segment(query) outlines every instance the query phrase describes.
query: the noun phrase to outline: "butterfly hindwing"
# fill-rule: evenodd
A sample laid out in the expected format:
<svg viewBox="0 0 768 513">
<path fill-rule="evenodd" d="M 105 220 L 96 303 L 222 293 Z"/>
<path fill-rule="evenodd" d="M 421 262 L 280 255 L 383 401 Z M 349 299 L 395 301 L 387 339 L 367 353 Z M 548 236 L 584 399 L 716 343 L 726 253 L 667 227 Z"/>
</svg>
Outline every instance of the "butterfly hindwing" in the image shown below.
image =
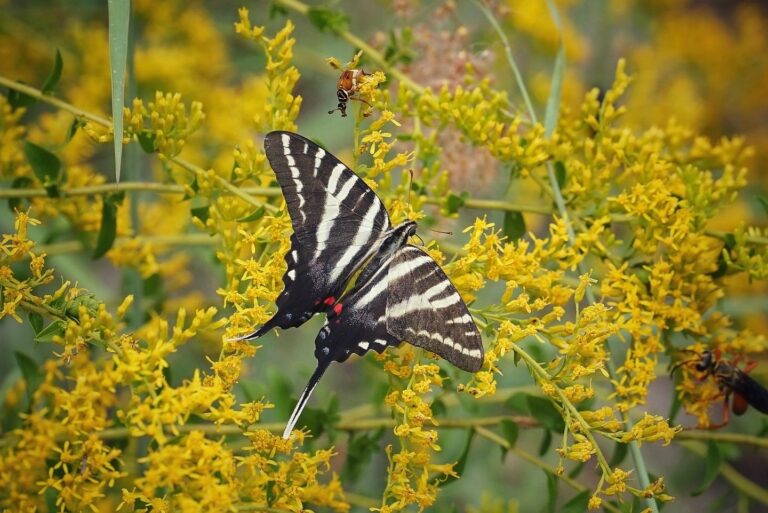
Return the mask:
<svg viewBox="0 0 768 513">
<path fill-rule="evenodd" d="M 389 267 L 388 297 L 385 321 L 389 334 L 435 353 L 461 369 L 472 372 L 478 371 L 482 366 L 484 354 L 480 333 L 459 293 L 436 262 L 421 249 L 407 244 L 396 253 Z"/>
<path fill-rule="evenodd" d="M 310 140 L 290 132 L 271 132 L 265 138 L 265 151 L 281 187 L 294 230 L 289 251 L 286 255 L 287 270 L 283 277 L 284 289 L 276 301 L 277 313 L 263 326 L 247 338 L 260 336 L 276 326 L 283 328 L 299 326 L 315 313 L 327 309 L 341 294 L 353 273 L 376 252 L 385 232 L 391 228 L 391 222 L 384 206 L 372 190 L 346 166 Z"/>
<path fill-rule="evenodd" d="M 465 304 L 447 276 L 432 258 L 416 246 L 406 245 L 394 252 L 370 278 L 343 298 L 337 313 L 330 314 L 325 335 L 321 333 L 316 344 L 317 360 L 327 356 L 342 362 L 352 353 L 362 354 L 371 349 L 380 352 L 388 346 L 396 345 L 404 340 L 437 354 L 463 370 L 475 372 L 482 366 L 484 353 L 480 334 Z"/>
</svg>

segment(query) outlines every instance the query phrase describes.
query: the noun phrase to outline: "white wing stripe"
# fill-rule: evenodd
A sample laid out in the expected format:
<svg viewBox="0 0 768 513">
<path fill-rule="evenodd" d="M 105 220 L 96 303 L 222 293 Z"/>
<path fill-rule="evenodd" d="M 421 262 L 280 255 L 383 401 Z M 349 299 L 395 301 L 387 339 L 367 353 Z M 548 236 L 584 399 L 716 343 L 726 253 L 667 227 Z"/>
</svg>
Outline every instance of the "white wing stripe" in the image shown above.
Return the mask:
<svg viewBox="0 0 768 513">
<path fill-rule="evenodd" d="M 442 308 L 456 304 L 460 303 L 462 298 L 457 294 L 452 294 L 447 297 L 430 303 L 433 308 Z"/>
<path fill-rule="evenodd" d="M 282 134 L 281 140 L 282 140 L 284 152 L 284 155 L 290 155 L 290 136 L 287 134 Z"/>
<path fill-rule="evenodd" d="M 413 296 L 390 307 L 387 311 L 387 316 L 396 318 L 416 311 L 434 309 L 440 309 L 460 303 L 461 300 L 458 294 L 453 294 L 443 299 L 432 302 L 423 294 L 419 294 Z"/>
<path fill-rule="evenodd" d="M 315 163 L 313 171 L 313 176 L 317 177 L 317 173 L 323 159 L 326 153 L 325 152 L 322 148 L 318 148 L 318 151 L 316 152 L 315 159 Z"/>
<path fill-rule="evenodd" d="M 337 184 L 338 186 L 338 181 L 341 176 L 342 172 L 346 166 L 340 163 L 341 164 L 336 165 L 331 172 L 328 185 L 328 192 L 335 196 Z M 347 181 L 351 181 L 355 178 L 350 178 L 352 179 Z"/>
<path fill-rule="evenodd" d="M 379 277 L 386 269 L 391 259 L 387 260 L 382 266 L 382 270 L 376 272 L 376 274 L 370 279 L 375 285 L 369 289 L 367 293 L 359 299 L 357 308 L 363 308 L 372 301 L 388 287 L 391 282 L 394 282 L 410 273 L 417 268 L 432 260 L 427 255 L 421 255 L 420 257 L 409 261 L 408 260 L 401 262 L 387 271 L 385 276 Z"/>
<path fill-rule="evenodd" d="M 315 259 L 320 255 L 322 247 L 329 238 L 330 232 L 333 225 L 333 220 L 338 217 L 339 211 L 339 205 L 333 201 L 329 201 L 333 198 L 330 194 L 326 194 L 326 198 L 323 212 L 317 232 Z"/>
<path fill-rule="evenodd" d="M 450 282 L 446 280 L 443 280 L 429 289 L 423 293 L 425 299 L 429 300 L 436 296 L 451 286 Z"/>
<path fill-rule="evenodd" d="M 377 201 L 371 204 L 356 234 L 351 246 L 347 248 L 331 273 L 330 280 L 334 281 L 340 276 L 342 272 L 352 260 L 356 256 L 365 249 L 363 245 L 371 239 L 372 234 L 373 222 L 380 209 L 380 203 Z M 370 254 L 373 248 L 368 248 L 368 254 Z M 350 179 L 348 183 L 353 182 Z M 369 228 L 367 231 L 365 228 Z"/>
<path fill-rule="evenodd" d="M 473 322 L 473 321 L 469 314 L 464 314 L 463 316 L 454 318 L 447 321 L 446 320 L 446 324 L 467 324 Z"/>
<path fill-rule="evenodd" d="M 356 308 L 361 309 L 365 307 L 383 292 L 389 285 L 389 277 L 386 271 L 386 264 L 370 278 L 370 281 L 375 284 L 360 298 L 355 306 Z"/>
<path fill-rule="evenodd" d="M 357 179 L 356 177 L 352 177 L 346 181 L 337 195 L 337 198 L 340 203 L 344 201 L 349 194 Z"/>
</svg>

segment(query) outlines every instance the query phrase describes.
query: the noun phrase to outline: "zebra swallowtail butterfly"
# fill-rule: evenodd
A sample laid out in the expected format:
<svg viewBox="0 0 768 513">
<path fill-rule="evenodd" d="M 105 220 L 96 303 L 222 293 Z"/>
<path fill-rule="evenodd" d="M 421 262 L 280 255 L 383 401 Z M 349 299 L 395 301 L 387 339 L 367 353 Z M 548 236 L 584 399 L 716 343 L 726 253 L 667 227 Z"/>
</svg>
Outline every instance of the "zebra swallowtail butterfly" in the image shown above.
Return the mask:
<svg viewBox="0 0 768 513">
<path fill-rule="evenodd" d="M 315 356 L 318 363 L 289 420 L 283 436 L 288 438 L 313 390 L 332 361 L 343 362 L 352 354 L 362 355 L 371 349 L 380 353 L 389 346 L 397 346 L 404 340 L 437 354 L 463 370 L 475 372 L 481 368 L 484 356 L 481 336 L 463 300 L 437 263 L 421 249 L 406 242 L 416 232 L 416 223 L 410 220 L 393 227 L 383 204 L 371 189 L 349 168 L 310 140 L 294 133 L 275 131 L 265 137 L 265 152 L 281 186 L 294 231 L 286 258 L 287 270 L 283 277 L 284 289 L 276 300 L 277 312 L 262 327 L 237 339 L 256 339 L 276 327 L 285 328 L 300 326 L 316 313 L 326 312 L 327 318 L 315 341 Z M 344 294 L 348 283 L 359 270 L 354 286 Z"/>
</svg>

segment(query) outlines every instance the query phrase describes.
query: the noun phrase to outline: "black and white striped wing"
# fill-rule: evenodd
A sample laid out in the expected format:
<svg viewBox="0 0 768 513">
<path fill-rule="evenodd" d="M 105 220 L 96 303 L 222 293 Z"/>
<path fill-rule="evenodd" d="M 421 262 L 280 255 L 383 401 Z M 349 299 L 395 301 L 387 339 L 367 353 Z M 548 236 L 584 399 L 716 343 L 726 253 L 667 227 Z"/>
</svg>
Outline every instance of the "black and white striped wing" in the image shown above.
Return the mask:
<svg viewBox="0 0 768 513">
<path fill-rule="evenodd" d="M 274 327 L 285 328 L 299 326 L 315 313 L 329 309 L 343 291 L 350 278 L 363 262 L 377 251 L 384 233 L 391 228 L 391 222 L 384 206 L 372 190 L 344 164 L 311 141 L 297 134 L 277 131 L 267 134 L 264 141 L 266 155 L 282 189 L 294 230 L 289 251 L 286 255 L 287 269 L 283 277 L 284 289 L 276 300 L 277 312 L 265 325 L 245 338 L 257 338 Z"/>
<path fill-rule="evenodd" d="M 459 293 L 441 268 L 422 250 L 414 246 L 406 245 L 396 253 L 390 264 L 386 316 L 385 320 L 388 332 L 394 336 L 435 353 L 465 371 L 476 372 L 481 368 L 484 360 L 484 351 L 480 333 Z"/>
<path fill-rule="evenodd" d="M 464 302 L 455 288 L 437 263 L 423 251 L 415 246 L 405 245 L 394 253 L 370 279 L 343 298 L 340 314 L 329 316 L 328 323 L 316 340 L 316 357 L 320 360 L 327 357 L 337 361 L 345 361 L 351 353 L 363 354 L 371 349 L 381 352 L 387 347 L 405 341 L 433 352 L 463 370 L 477 372 L 483 365 L 484 353 L 481 336 Z"/>
</svg>

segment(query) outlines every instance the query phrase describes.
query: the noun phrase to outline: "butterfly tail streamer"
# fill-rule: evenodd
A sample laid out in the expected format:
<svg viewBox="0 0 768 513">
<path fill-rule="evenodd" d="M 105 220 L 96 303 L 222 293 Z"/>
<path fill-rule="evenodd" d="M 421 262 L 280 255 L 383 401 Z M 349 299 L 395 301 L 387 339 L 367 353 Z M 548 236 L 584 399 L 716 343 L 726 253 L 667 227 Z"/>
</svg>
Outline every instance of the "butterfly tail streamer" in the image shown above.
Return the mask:
<svg viewBox="0 0 768 513">
<path fill-rule="evenodd" d="M 268 322 L 256 330 L 252 332 L 237 337 L 229 338 L 225 339 L 226 342 L 233 342 L 245 340 L 253 340 L 259 338 L 264 335 L 268 332 L 275 327 L 269 320 Z"/>
<path fill-rule="evenodd" d="M 288 439 L 313 391 L 331 362 L 331 360 L 317 362 L 318 365 L 308 382 L 297 403 L 287 423 L 283 436 L 284 439 Z"/>
</svg>

